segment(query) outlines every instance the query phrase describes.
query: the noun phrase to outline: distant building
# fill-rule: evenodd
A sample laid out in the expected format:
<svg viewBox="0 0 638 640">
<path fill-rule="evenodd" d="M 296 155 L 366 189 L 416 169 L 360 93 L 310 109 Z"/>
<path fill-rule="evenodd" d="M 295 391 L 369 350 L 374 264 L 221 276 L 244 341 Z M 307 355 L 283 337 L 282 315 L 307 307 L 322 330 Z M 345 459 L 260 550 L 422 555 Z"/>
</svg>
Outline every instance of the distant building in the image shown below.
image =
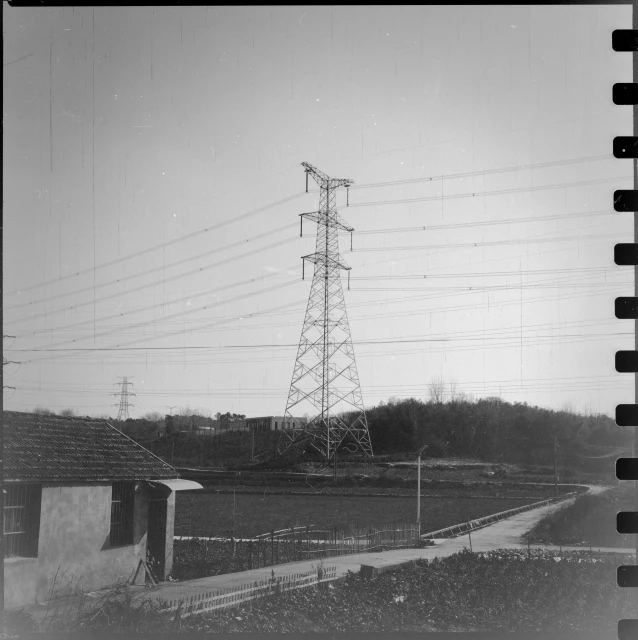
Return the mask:
<svg viewBox="0 0 638 640">
<path fill-rule="evenodd" d="M 267 417 L 246 418 L 246 430 L 265 431 L 290 430 L 304 426 L 307 422 L 307 418 L 298 418 L 294 417 L 285 419 L 284 416 L 265 416 Z"/>
<path fill-rule="evenodd" d="M 194 433 L 197 435 L 202 435 L 211 436 L 215 435 L 216 431 L 215 427 L 211 426 L 196 426 L 195 429 Z"/>
<path fill-rule="evenodd" d="M 133 578 L 142 561 L 148 562 L 158 580 L 165 580 L 172 568 L 175 497 L 176 490 L 202 488 L 197 483 L 179 479 L 176 470 L 103 420 L 10 412 L 4 412 L 4 555 L 5 608 L 12 609 L 46 601 L 54 584 L 79 588 L 85 591 L 105 588 Z"/>
<path fill-rule="evenodd" d="M 240 420 L 229 421 L 224 419 L 215 419 L 210 423 L 215 431 L 215 434 L 221 434 L 226 433 L 232 431 L 245 431 L 246 429 L 245 420 L 242 419 Z"/>
</svg>

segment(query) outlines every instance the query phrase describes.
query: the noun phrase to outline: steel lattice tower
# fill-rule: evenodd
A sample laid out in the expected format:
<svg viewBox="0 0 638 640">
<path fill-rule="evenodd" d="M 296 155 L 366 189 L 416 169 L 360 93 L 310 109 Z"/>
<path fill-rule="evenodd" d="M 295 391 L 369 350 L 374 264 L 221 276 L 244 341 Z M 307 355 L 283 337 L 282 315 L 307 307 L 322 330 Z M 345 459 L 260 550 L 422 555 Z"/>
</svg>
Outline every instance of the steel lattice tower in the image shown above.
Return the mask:
<svg viewBox="0 0 638 640">
<path fill-rule="evenodd" d="M 123 377 L 123 381 L 117 384 L 121 385 L 120 400 L 119 405 L 113 405 L 115 406 L 119 406 L 118 413 L 116 420 L 120 421 L 127 420 L 129 417 L 128 408 L 131 406 L 135 406 L 133 404 L 128 402 L 128 397 L 137 395 L 133 393 L 129 393 L 128 389 L 128 385 L 132 385 L 132 383 L 128 381 L 128 377 Z"/>
<path fill-rule="evenodd" d="M 304 217 L 317 223 L 316 252 L 302 257 L 303 265 L 308 261 L 314 264 L 314 274 L 284 416 L 284 427 L 278 449 L 280 454 L 297 442 L 306 441 L 327 459 L 331 459 L 341 443 L 361 449 L 366 455 L 373 455 L 357 370 L 340 274 L 341 270 L 351 270 L 339 254 L 338 231 L 343 230 L 351 233 L 354 229 L 345 223 L 336 210 L 336 188 L 352 185 L 353 179 L 332 179 L 308 163 L 303 162 L 306 173 L 306 191 L 309 174 L 320 187 L 320 205 L 318 211 L 300 214 L 302 226 Z M 293 418 L 293 411 L 298 416 L 305 412 L 313 416 L 305 426 Z"/>
</svg>

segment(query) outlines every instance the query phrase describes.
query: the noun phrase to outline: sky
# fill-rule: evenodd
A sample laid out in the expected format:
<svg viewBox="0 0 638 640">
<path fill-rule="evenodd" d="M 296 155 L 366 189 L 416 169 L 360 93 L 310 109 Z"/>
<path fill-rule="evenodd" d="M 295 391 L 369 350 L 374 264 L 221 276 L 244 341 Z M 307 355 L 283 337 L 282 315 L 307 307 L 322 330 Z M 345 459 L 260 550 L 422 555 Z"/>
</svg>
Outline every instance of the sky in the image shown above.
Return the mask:
<svg viewBox="0 0 638 640">
<path fill-rule="evenodd" d="M 612 137 L 632 134 L 631 108 L 612 105 L 612 84 L 631 81 L 631 55 L 611 50 L 611 31 L 631 27 L 631 6 L 184 7 L 16 8 L 3 4 L 4 231 L 3 270 L 5 410 L 74 409 L 81 415 L 116 417 L 123 378 L 130 380 L 130 417 L 192 409 L 252 416 L 281 415 L 285 409 L 311 281 L 309 264 L 302 280 L 301 256 L 314 252 L 315 230 L 308 221 L 300 238 L 298 214 L 318 208 L 319 191 L 312 181 L 306 194 L 303 161 L 333 177 L 354 179 L 354 186 L 337 194 L 338 212 L 356 231 L 340 234 L 340 253 L 352 268 L 345 297 L 364 404 L 369 407 L 392 398 L 428 399 L 433 379 L 476 399 L 493 396 L 543 407 L 613 415 L 615 404 L 633 402 L 633 377 L 614 371 L 614 352 L 633 348 L 633 322 L 614 319 L 614 298 L 634 292 L 631 268 L 613 264 L 613 244 L 633 241 L 633 216 L 613 212 L 613 190 L 633 188 L 631 163 L 612 157 Z"/>
</svg>

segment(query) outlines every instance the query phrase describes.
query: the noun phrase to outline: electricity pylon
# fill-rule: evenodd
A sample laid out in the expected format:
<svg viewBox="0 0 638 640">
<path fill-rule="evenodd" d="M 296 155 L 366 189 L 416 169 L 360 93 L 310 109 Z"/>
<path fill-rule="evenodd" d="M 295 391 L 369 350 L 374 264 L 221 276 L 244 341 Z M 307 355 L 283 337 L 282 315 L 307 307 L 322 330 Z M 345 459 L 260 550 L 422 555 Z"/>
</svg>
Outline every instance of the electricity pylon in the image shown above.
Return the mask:
<svg viewBox="0 0 638 640">
<path fill-rule="evenodd" d="M 318 451 L 328 460 L 333 459 L 340 444 L 351 450 L 361 449 L 368 457 L 373 455 L 357 370 L 340 274 L 341 270 L 351 270 L 339 254 L 338 229 L 352 233 L 354 229 L 345 223 L 336 208 L 336 189 L 352 185 L 353 179 L 332 179 L 308 163 L 303 162 L 306 173 L 306 192 L 309 174 L 320 187 L 320 205 L 318 211 L 300 214 L 302 235 L 304 217 L 317 223 L 316 252 L 302 257 L 302 266 L 307 261 L 315 264 L 313 278 L 284 417 L 284 422 L 278 446 L 279 455 L 295 444 L 305 441 Z M 300 415 L 304 410 L 312 416 L 307 424 L 300 423 L 292 414 Z"/>
<path fill-rule="evenodd" d="M 123 377 L 123 381 L 117 384 L 121 385 L 120 398 L 119 405 L 112 405 L 115 406 L 119 406 L 118 414 L 116 420 L 120 421 L 127 420 L 129 417 L 128 408 L 135 405 L 128 402 L 128 397 L 137 395 L 128 391 L 128 385 L 132 385 L 132 383 L 128 381 L 128 377 Z M 112 395 L 118 395 L 117 393 Z"/>
</svg>

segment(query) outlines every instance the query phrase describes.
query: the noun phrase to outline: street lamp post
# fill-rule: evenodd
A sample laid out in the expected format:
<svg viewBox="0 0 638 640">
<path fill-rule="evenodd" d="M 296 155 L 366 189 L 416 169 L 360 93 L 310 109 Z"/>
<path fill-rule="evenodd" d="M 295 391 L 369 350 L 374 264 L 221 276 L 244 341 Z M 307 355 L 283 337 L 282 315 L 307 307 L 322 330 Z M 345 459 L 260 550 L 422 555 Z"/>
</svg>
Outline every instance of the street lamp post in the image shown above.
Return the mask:
<svg viewBox="0 0 638 640">
<path fill-rule="evenodd" d="M 417 525 L 418 535 L 421 536 L 421 519 L 420 515 L 421 487 L 421 455 L 423 451 L 428 447 L 425 445 L 419 449 L 417 453 L 417 519 Z"/>
</svg>

